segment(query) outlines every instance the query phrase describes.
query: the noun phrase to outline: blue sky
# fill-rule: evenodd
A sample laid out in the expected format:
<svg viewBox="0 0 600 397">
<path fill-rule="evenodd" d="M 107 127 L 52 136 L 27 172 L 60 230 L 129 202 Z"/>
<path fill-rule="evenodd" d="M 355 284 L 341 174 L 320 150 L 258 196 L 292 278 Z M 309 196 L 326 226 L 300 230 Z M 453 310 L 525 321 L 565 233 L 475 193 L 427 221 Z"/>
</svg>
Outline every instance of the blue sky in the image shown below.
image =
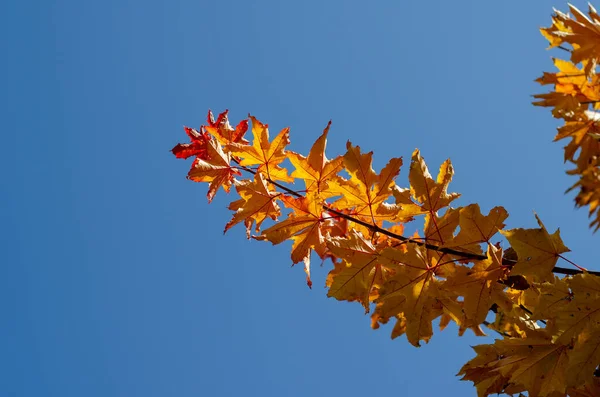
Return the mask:
<svg viewBox="0 0 600 397">
<path fill-rule="evenodd" d="M 491 338 L 457 337 L 455 327 L 434 335 L 433 341 L 417 350 L 403 339 L 389 340 L 390 327 L 372 331 L 360 305 L 329 300 L 322 288 L 329 266 L 313 268 L 313 290 L 307 289 L 301 267 L 290 268 L 289 247 L 245 240 L 243 226 L 221 235 L 230 214 L 226 207 L 231 198 L 220 192 L 209 207 L 205 200 L 206 186 L 185 180 L 190 163 L 175 159 L 168 150 L 186 139 L 182 125 L 200 126 L 209 108 L 217 112 L 228 108 L 233 123 L 251 113 L 270 125 L 273 132 L 291 126 L 292 150 L 306 152 L 328 122 L 333 120 L 328 147 L 330 157 L 343 153 L 347 139 L 374 153 L 376 169 L 393 156 L 404 156 L 406 164 L 417 146 L 433 171 L 449 156 L 457 170 L 451 190 L 462 193 L 459 205 L 478 202 L 485 211 L 502 204 L 509 212 L 508 227 L 535 227 L 534 210 L 551 230 L 560 227 L 573 261 L 594 270 L 592 247 L 598 239 L 589 231 L 586 210 L 574 210 L 572 196 L 562 194 L 575 181 L 565 175 L 561 143 L 551 143 L 557 123 L 548 110 L 531 107 L 531 94 L 543 91 L 532 80 L 552 68 L 550 57 L 564 54 L 545 51 L 547 44 L 536 29 L 549 24 L 553 5 L 565 11 L 567 4 L 545 1 L 451 2 L 357 1 L 108 1 L 10 1 L 0 4 L 3 63 L 0 222 L 1 259 L 0 296 L 0 396 L 299 396 L 384 394 L 388 395 L 475 396 L 473 386 L 453 376 L 473 354 L 470 345 L 489 342 Z M 397 181 L 406 187 L 407 166 Z"/>
</svg>

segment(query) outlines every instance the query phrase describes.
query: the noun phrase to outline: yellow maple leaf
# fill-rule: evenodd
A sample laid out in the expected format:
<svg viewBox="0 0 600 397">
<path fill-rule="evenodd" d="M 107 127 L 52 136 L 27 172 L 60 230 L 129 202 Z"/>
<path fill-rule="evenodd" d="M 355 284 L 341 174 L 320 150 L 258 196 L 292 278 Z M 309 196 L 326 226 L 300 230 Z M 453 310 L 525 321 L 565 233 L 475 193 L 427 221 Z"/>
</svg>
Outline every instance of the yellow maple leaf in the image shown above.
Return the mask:
<svg viewBox="0 0 600 397">
<path fill-rule="evenodd" d="M 252 131 L 254 139 L 252 145 L 246 145 L 239 143 L 232 143 L 227 145 L 226 149 L 236 156 L 241 157 L 240 165 L 247 166 L 258 165 L 258 172 L 262 173 L 268 180 L 275 181 L 293 182 L 294 178 L 289 176 L 286 169 L 278 165 L 286 159 L 285 147 L 290 143 L 289 136 L 289 128 L 282 129 L 272 142 L 269 142 L 269 133 L 267 124 L 263 124 L 253 116 L 249 116 L 252 122 Z"/>
<path fill-rule="evenodd" d="M 532 276 L 542 281 L 551 278 L 553 269 L 561 253 L 570 251 L 564 244 L 561 239 L 559 230 L 550 235 L 536 213 L 536 218 L 540 227 L 535 229 L 525 229 L 521 228 L 513 229 L 501 232 L 507 239 L 518 256 L 518 261 L 510 273 L 517 275 Z"/>
<path fill-rule="evenodd" d="M 275 200 L 280 194 L 274 191 L 270 190 L 262 174 L 257 173 L 253 181 L 247 180 L 235 183 L 236 189 L 241 198 L 233 202 L 229 205 L 229 209 L 235 211 L 233 217 L 226 225 L 224 231 L 225 232 L 239 222 L 244 221 L 247 237 L 249 238 L 252 225 L 256 223 L 255 231 L 259 232 L 261 225 L 265 219 L 269 218 L 276 220 L 280 213 L 280 209 Z"/>
</svg>

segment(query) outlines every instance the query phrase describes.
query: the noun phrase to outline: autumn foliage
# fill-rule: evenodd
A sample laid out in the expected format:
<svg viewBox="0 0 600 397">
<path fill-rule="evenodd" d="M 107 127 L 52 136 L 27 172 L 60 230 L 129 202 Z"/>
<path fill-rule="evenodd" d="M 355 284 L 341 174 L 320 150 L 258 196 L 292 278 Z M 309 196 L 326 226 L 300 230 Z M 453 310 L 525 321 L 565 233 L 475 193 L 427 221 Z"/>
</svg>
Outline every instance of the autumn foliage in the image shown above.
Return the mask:
<svg viewBox="0 0 600 397">
<path fill-rule="evenodd" d="M 564 159 L 575 167 L 567 172 L 580 178 L 569 190 L 579 189 L 576 199 L 576 206 L 589 206 L 589 212 L 592 219 L 591 226 L 598 230 L 600 226 L 600 131 L 600 113 L 595 112 L 600 106 L 600 79 L 596 73 L 597 65 L 600 58 L 600 16 L 590 4 L 588 16 L 570 5 L 571 16 L 555 10 L 552 26 L 540 30 L 550 43 L 551 47 L 557 47 L 570 53 L 570 60 L 554 59 L 558 73 L 545 73 L 536 81 L 544 85 L 554 85 L 554 91 L 533 96 L 538 99 L 533 105 L 552 107 L 553 116 L 564 120 L 564 125 L 559 128 L 554 141 L 570 138 L 570 142 L 565 146 Z M 569 45 L 571 49 L 564 47 Z"/>
<path fill-rule="evenodd" d="M 462 207 L 451 206 L 460 194 L 448 191 L 454 172 L 450 159 L 443 163 L 433 178 L 419 150 L 413 151 L 408 172 L 408 184 L 403 186 L 396 180 L 404 163 L 401 157 L 390 159 L 378 173 L 372 166 L 372 154 L 348 141 L 345 154 L 329 160 L 325 154 L 329 123 L 306 156 L 289 150 L 290 132 L 287 127 L 271 138 L 268 126 L 252 116 L 231 127 L 226 110 L 215 119 L 209 110 L 207 124 L 198 129 L 184 128 L 191 142 L 175 146 L 173 152 L 177 158 L 194 158 L 187 179 L 208 183 L 209 203 L 221 187 L 228 193 L 234 188 L 240 197 L 228 205 L 233 214 L 224 231 L 243 223 L 248 238 L 279 244 L 291 240 L 291 263 L 303 263 L 308 286 L 312 285 L 310 270 L 312 256 L 330 260 L 333 266 L 325 281 L 329 297 L 344 301 L 357 301 L 370 316 L 373 329 L 392 321 L 392 339 L 404 334 L 414 347 L 431 339 L 435 319 L 441 330 L 454 321 L 461 335 L 468 330 L 484 336 L 483 326 L 500 336 L 494 343 L 474 346 L 476 356 L 461 368 L 459 375 L 475 384 L 479 397 L 497 393 L 518 394 L 526 391 L 529 396 L 600 396 L 600 382 L 597 368 L 600 361 L 600 277 L 574 264 L 562 255 L 569 251 L 557 230 L 551 234 L 537 217 L 539 228 L 504 229 L 508 212 L 500 206 L 483 213 L 477 203 Z M 573 17 L 556 11 L 552 27 L 541 30 L 552 46 L 570 52 L 570 60 L 554 60 L 559 72 L 545 74 L 537 81 L 554 87 L 552 92 L 536 95 L 536 105 L 551 107 L 553 116 L 565 120 L 554 140 L 571 138 L 565 149 L 565 160 L 575 167 L 567 172 L 580 178 L 570 189 L 578 189 L 576 205 L 589 207 L 593 228 L 600 229 L 600 116 L 595 112 L 600 98 L 600 84 L 595 69 L 600 56 L 600 17 L 590 6 L 589 17 L 571 6 Z M 416 234 L 404 235 L 404 224 L 418 222 Z M 557 267 L 558 260 L 569 262 L 569 268 Z M 252 137 L 244 138 L 250 123 Z M 286 159 L 293 167 L 282 166 Z"/>
</svg>

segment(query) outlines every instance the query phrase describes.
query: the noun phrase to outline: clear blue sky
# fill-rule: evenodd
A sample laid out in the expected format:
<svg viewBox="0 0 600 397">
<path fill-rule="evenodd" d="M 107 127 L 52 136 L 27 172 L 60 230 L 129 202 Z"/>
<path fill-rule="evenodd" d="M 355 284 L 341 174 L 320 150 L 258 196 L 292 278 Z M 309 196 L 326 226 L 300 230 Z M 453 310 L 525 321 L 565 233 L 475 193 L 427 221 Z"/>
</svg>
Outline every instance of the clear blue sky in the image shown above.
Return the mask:
<svg viewBox="0 0 600 397">
<path fill-rule="evenodd" d="M 305 153 L 329 120 L 333 120 L 328 149 L 330 157 L 343 153 L 347 139 L 374 153 L 376 169 L 394 155 L 409 159 L 414 147 L 419 147 L 433 171 L 449 156 L 457 170 L 451 190 L 462 193 L 461 205 L 477 202 L 486 210 L 501 204 L 510 212 L 508 227 L 535 227 L 534 209 L 550 230 L 560 227 L 573 261 L 598 270 L 592 250 L 599 239 L 588 230 L 586 211 L 573 209 L 572 196 L 562 195 L 574 180 L 564 175 L 562 144 L 551 142 L 557 125 L 548 110 L 531 107 L 531 94 L 542 91 L 532 80 L 552 68 L 551 57 L 565 54 L 545 51 L 547 44 L 536 29 L 549 24 L 553 5 L 565 11 L 567 2 L 545 1 L 381 1 L 369 3 L 354 1 L 6 1 L 0 4 L 2 62 L 0 238 L 0 395 L 45 397 L 164 396 L 280 396 L 365 395 L 476 396 L 471 383 L 460 382 L 454 373 L 474 354 L 468 345 L 489 342 L 491 338 L 457 337 L 455 327 L 434 335 L 433 341 L 417 350 L 403 339 L 389 340 L 390 327 L 372 331 L 360 305 L 327 300 L 323 286 L 328 267 L 314 267 L 312 290 L 307 289 L 301 267 L 290 268 L 289 247 L 246 240 L 241 225 L 223 236 L 229 198 L 221 192 L 209 207 L 205 200 L 206 186 L 185 180 L 190 163 L 175 159 L 168 150 L 186 138 L 182 126 L 200 126 L 208 108 L 218 112 L 228 107 L 234 123 L 250 112 L 277 130 L 289 125 L 293 149 Z M 406 185 L 407 166 L 397 181 Z"/>
</svg>

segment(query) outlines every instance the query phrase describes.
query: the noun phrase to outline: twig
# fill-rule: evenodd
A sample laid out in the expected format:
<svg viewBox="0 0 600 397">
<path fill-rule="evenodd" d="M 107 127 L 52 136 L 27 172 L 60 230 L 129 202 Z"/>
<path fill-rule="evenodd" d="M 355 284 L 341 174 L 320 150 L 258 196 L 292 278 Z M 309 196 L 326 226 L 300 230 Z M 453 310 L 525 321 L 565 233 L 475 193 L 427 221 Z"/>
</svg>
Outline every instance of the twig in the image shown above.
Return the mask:
<svg viewBox="0 0 600 397">
<path fill-rule="evenodd" d="M 499 334 L 504 337 L 506 337 L 508 338 L 512 336 L 508 334 L 508 333 L 500 331 L 491 327 L 492 324 L 491 323 L 487 321 L 483 321 L 483 325 Z"/>
</svg>

